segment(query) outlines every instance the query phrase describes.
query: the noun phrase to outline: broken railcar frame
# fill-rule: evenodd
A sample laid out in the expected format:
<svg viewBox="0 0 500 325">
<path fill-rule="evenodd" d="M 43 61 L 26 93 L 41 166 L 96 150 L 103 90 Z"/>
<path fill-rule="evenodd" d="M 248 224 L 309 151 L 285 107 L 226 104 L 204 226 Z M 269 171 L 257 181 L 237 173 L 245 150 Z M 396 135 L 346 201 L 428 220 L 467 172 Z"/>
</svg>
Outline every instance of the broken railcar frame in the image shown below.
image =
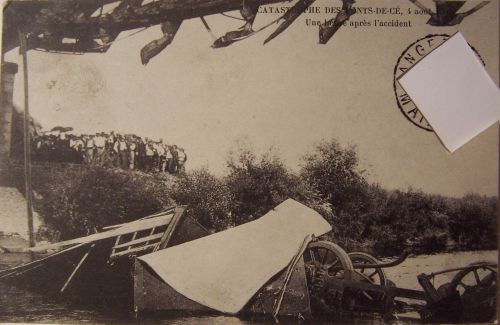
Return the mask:
<svg viewBox="0 0 500 325">
<path fill-rule="evenodd" d="M 58 243 L 44 247 L 32 249 L 35 253 L 53 249 L 63 249 L 59 251 L 35 261 L 6 270 L 0 271 L 0 281 L 4 281 L 17 286 L 44 293 L 56 298 L 64 297 L 79 302 L 92 305 L 99 304 L 104 308 L 109 306 L 130 310 L 132 304 L 133 290 L 132 272 L 134 264 L 133 256 L 138 256 L 208 235 L 208 231 L 195 220 L 184 214 L 185 207 L 179 207 L 129 223 L 108 227 L 113 229 L 100 233 L 85 237 Z"/>
</svg>

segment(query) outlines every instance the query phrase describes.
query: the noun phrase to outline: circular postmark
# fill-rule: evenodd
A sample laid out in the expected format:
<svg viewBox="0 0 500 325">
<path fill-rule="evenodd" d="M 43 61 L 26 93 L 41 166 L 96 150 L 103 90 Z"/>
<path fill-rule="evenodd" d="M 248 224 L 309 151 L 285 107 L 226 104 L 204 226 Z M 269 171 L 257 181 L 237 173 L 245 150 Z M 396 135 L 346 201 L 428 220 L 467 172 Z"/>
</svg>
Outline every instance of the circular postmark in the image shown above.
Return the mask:
<svg viewBox="0 0 500 325">
<path fill-rule="evenodd" d="M 402 53 L 398 59 L 394 71 L 393 88 L 397 104 L 404 116 L 415 125 L 425 130 L 432 132 L 432 128 L 415 104 L 401 86 L 397 80 L 397 79 L 430 52 L 449 38 L 450 36 L 446 34 L 432 34 L 417 40 L 406 48 Z"/>
</svg>

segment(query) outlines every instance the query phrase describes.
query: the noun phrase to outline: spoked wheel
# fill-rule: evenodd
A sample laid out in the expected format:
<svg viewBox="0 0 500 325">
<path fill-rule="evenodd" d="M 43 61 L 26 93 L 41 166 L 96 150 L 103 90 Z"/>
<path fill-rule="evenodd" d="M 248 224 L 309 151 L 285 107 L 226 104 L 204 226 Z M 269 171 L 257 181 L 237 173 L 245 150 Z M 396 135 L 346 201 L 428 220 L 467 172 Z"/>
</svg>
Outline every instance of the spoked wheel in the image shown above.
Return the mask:
<svg viewBox="0 0 500 325">
<path fill-rule="evenodd" d="M 333 277 L 346 279 L 350 279 L 353 268 L 352 263 L 347 253 L 339 246 L 333 243 L 326 241 L 317 241 L 310 243 L 304 253 L 304 260 L 307 268 L 311 270 L 311 273 L 313 282 L 320 273 Z"/>
<path fill-rule="evenodd" d="M 341 307 L 343 303 L 343 288 L 337 287 L 331 279 L 340 279 L 349 280 L 352 278 L 353 266 L 347 253 L 339 246 L 333 243 L 326 241 L 316 241 L 309 244 L 303 255 L 311 302 L 311 306 L 314 312 L 319 313 L 329 313 Z"/>
<path fill-rule="evenodd" d="M 365 268 L 361 265 L 370 265 L 379 264 L 379 261 L 374 257 L 366 253 L 360 252 L 353 252 L 348 254 L 354 267 L 356 274 L 360 277 L 360 281 L 375 285 L 386 286 L 387 284 L 387 279 L 385 273 L 382 268 L 368 267 Z M 357 295 L 357 305 L 364 306 L 369 306 L 370 304 L 382 302 L 384 298 L 384 293 L 376 292 L 360 291 Z"/>
<path fill-rule="evenodd" d="M 456 274 L 451 283 L 451 288 L 458 290 L 460 295 L 462 296 L 469 293 L 478 288 L 496 286 L 496 277 L 497 271 L 495 267 L 485 261 L 480 263 L 468 265 L 470 266 Z"/>
<path fill-rule="evenodd" d="M 483 322 L 491 320 L 496 315 L 496 288 L 497 268 L 495 264 L 486 262 L 482 262 L 469 265 L 466 269 L 457 273 L 451 282 L 449 288 L 453 292 L 457 291 L 460 298 L 464 317 L 469 318 L 475 321 Z"/>
<path fill-rule="evenodd" d="M 356 266 L 355 269 L 356 273 L 362 277 L 362 281 L 377 285 L 386 286 L 387 284 L 387 279 L 385 273 L 382 268 L 378 268 L 368 267 L 369 268 L 358 267 L 358 265 L 369 265 L 379 264 L 379 261 L 374 257 L 366 253 L 360 252 L 353 252 L 348 254 L 349 258 L 350 258 L 353 265 Z"/>
</svg>

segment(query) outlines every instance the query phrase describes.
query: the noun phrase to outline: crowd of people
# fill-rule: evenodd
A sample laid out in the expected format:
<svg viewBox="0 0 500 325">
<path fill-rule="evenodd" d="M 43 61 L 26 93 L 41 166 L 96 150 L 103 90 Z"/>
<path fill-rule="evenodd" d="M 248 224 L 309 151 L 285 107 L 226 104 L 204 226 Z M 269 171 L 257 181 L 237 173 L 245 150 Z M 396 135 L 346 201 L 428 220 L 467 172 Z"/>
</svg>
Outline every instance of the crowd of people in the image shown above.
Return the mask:
<svg viewBox="0 0 500 325">
<path fill-rule="evenodd" d="M 183 148 L 164 143 L 162 139 L 156 141 L 131 134 L 123 135 L 112 132 L 106 133 L 102 132 L 94 134 L 76 134 L 72 132 L 49 132 L 36 135 L 33 139 L 33 160 L 41 162 L 53 162 L 83 164 L 91 164 L 109 167 L 118 167 L 124 169 L 134 170 L 166 172 L 174 174 L 184 172 L 187 156 Z"/>
</svg>

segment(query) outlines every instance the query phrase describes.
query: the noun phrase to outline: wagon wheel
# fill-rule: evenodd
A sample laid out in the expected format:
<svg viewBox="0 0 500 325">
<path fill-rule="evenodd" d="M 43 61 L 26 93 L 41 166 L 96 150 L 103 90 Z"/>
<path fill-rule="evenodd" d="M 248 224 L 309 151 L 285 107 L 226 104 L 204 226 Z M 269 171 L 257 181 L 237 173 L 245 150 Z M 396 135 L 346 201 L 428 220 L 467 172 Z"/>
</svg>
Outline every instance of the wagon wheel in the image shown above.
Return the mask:
<svg viewBox="0 0 500 325">
<path fill-rule="evenodd" d="M 306 267 L 313 272 L 313 277 L 318 275 L 317 272 L 322 272 L 331 277 L 350 279 L 353 268 L 352 263 L 347 253 L 339 246 L 333 243 L 326 241 L 318 241 L 310 243 L 304 253 L 304 259 Z"/>
<path fill-rule="evenodd" d="M 362 280 L 372 284 L 384 286 L 388 285 L 387 284 L 387 279 L 385 273 L 382 268 L 368 268 L 356 267 L 355 270 L 362 278 Z M 371 264 L 371 265 L 380 263 L 376 258 L 366 253 L 362 252 L 354 252 L 347 254 L 351 260 L 353 265 Z"/>
<path fill-rule="evenodd" d="M 451 282 L 450 288 L 458 291 L 461 296 L 471 293 L 474 289 L 496 286 L 496 279 L 497 271 L 493 264 L 485 262 L 470 265 L 465 269 L 457 273 Z"/>
<path fill-rule="evenodd" d="M 387 279 L 385 273 L 382 268 L 378 268 L 370 267 L 366 268 L 360 267 L 355 267 L 355 271 L 360 277 L 362 282 L 364 282 L 376 285 L 385 286 L 387 285 Z M 348 254 L 354 266 L 366 264 L 374 265 L 380 262 L 374 257 L 366 253 L 362 252 L 353 252 Z M 372 292 L 362 291 L 358 297 L 361 301 L 360 300 L 360 305 L 366 305 L 375 302 L 379 302 L 383 300 L 385 295 L 379 292 Z"/>
<path fill-rule="evenodd" d="M 306 274 L 311 301 L 311 306 L 316 313 L 329 312 L 341 306 L 343 289 L 329 284 L 329 279 L 335 278 L 349 280 L 352 278 L 353 267 L 350 259 L 347 253 L 339 246 L 333 243 L 326 241 L 316 241 L 309 244 L 303 255 L 304 259 Z"/>
<path fill-rule="evenodd" d="M 491 320 L 496 315 L 496 285 L 497 271 L 496 267 L 493 263 L 481 262 L 470 265 L 465 269 L 457 273 L 449 285 L 449 292 L 458 292 L 463 308 L 463 316 L 469 317 L 473 320 L 482 322 Z"/>
</svg>

